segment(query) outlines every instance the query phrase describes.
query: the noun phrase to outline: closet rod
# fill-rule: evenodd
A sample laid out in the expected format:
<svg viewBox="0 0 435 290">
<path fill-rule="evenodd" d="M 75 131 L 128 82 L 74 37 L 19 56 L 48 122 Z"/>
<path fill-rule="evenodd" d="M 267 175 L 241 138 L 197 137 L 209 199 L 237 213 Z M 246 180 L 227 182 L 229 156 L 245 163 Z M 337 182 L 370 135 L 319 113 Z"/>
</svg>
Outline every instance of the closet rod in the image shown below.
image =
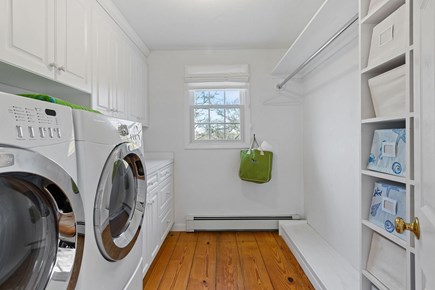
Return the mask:
<svg viewBox="0 0 435 290">
<path fill-rule="evenodd" d="M 290 79 L 291 79 L 298 73 L 309 63 L 319 54 L 327 47 L 337 38 L 347 29 L 354 23 L 358 20 L 358 14 L 357 14 L 350 20 L 337 32 L 326 42 L 312 55 L 305 61 L 292 73 L 288 76 L 280 83 L 275 86 L 280 90 Z"/>
</svg>

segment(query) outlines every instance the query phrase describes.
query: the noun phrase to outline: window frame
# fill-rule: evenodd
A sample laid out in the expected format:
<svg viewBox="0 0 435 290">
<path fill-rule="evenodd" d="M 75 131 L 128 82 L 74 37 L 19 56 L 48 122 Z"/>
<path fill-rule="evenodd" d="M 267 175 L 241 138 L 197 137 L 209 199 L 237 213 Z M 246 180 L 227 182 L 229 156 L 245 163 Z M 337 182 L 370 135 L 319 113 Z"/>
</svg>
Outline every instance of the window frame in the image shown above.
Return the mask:
<svg viewBox="0 0 435 290">
<path fill-rule="evenodd" d="M 216 86 L 216 82 L 212 85 L 203 84 L 200 86 L 187 86 L 186 89 L 186 134 L 185 138 L 186 142 L 185 147 L 187 149 L 237 149 L 249 147 L 250 123 L 250 108 L 249 89 L 246 84 L 239 86 L 227 85 L 223 82 Z M 240 108 L 240 140 L 194 140 L 195 133 L 194 110 L 196 108 L 220 108 L 224 109 L 229 108 Z M 194 105 L 194 97 L 195 91 L 236 91 L 234 90 L 240 91 L 240 104 L 236 105 Z M 212 124 L 210 119 L 207 124 Z"/>
</svg>

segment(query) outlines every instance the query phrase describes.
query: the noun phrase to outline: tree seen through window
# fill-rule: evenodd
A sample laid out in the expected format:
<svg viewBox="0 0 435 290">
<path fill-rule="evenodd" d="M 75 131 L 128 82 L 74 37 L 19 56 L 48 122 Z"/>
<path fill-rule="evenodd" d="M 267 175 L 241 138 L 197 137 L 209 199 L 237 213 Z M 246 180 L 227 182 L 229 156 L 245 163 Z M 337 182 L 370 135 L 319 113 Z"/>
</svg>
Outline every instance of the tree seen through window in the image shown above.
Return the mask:
<svg viewBox="0 0 435 290">
<path fill-rule="evenodd" d="M 194 140 L 234 140 L 238 141 L 241 140 L 241 90 L 195 90 L 194 93 L 193 119 L 194 123 Z"/>
</svg>

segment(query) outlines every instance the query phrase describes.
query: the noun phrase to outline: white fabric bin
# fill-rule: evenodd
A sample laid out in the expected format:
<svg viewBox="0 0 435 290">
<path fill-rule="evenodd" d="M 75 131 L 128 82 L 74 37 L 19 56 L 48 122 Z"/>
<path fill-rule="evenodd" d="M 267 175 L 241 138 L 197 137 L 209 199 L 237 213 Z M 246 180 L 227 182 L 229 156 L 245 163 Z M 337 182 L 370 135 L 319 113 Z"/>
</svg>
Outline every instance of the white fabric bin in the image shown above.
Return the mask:
<svg viewBox="0 0 435 290">
<path fill-rule="evenodd" d="M 401 115 L 405 113 L 405 102 L 406 80 L 406 72 L 405 65 L 401 66 L 370 79 L 368 81 L 376 117 L 383 117 L 388 116 Z"/>
<path fill-rule="evenodd" d="M 379 8 L 380 6 L 386 2 L 388 1 L 385 0 L 371 0 L 369 6 L 367 15 L 368 14 L 369 14 L 373 12 Z"/>
<path fill-rule="evenodd" d="M 403 5 L 374 27 L 372 35 L 371 44 L 368 62 L 368 66 L 374 66 L 386 61 L 392 57 L 405 52 L 406 47 L 407 33 L 407 24 L 406 9 L 405 5 Z"/>
<path fill-rule="evenodd" d="M 390 241 L 384 238 L 375 232 L 373 232 L 372 241 L 366 269 L 389 289 L 399 290 L 406 289 L 405 285 L 406 277 L 406 251 L 402 248 Z"/>
</svg>

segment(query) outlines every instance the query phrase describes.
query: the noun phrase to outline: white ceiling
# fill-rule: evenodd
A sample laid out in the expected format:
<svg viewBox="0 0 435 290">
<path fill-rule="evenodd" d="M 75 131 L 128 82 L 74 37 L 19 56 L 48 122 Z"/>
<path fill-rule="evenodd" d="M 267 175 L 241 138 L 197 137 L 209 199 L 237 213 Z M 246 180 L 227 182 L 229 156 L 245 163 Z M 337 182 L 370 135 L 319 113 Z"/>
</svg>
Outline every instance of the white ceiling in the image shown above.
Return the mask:
<svg viewBox="0 0 435 290">
<path fill-rule="evenodd" d="M 112 0 L 150 50 L 204 49 L 252 49 L 289 48 L 290 46 L 324 1 L 325 0 Z"/>
</svg>

